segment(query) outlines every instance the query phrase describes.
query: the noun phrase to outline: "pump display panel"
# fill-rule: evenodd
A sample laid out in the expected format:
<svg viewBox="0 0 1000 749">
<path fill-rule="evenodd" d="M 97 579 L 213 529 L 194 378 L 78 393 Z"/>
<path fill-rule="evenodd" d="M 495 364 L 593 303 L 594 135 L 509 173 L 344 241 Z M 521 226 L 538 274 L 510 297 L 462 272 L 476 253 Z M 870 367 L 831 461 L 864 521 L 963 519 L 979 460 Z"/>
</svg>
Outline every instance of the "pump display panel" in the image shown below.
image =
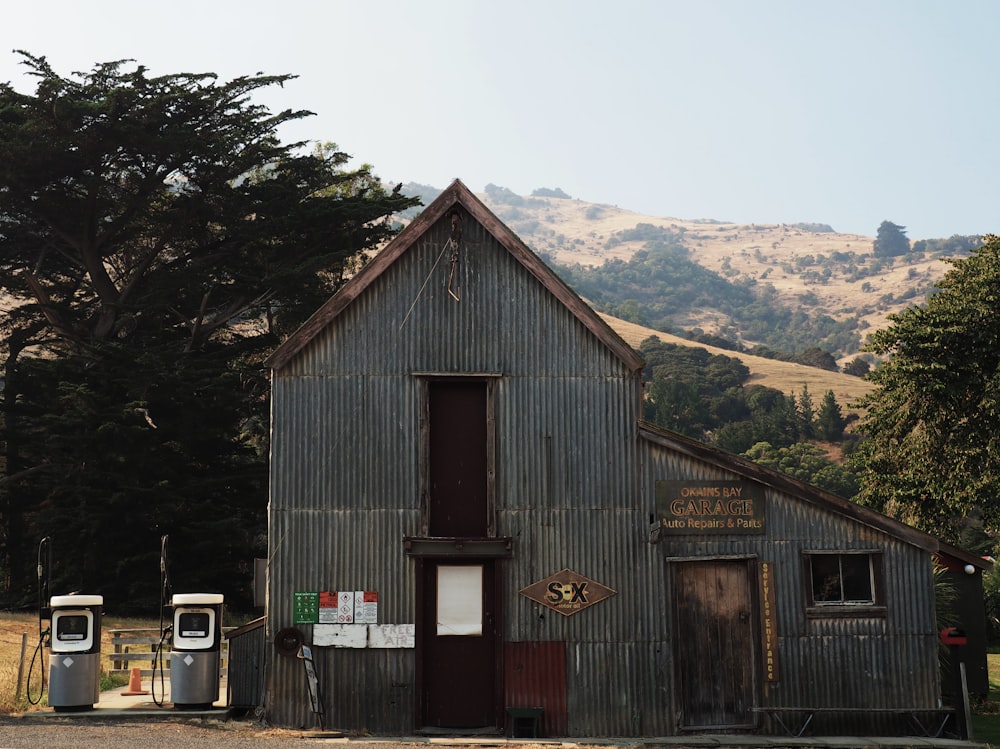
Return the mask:
<svg viewBox="0 0 1000 749">
<path fill-rule="evenodd" d="M 183 649 L 196 650 L 212 649 L 216 641 L 216 610 L 210 607 L 202 607 L 196 608 L 184 607 L 175 609 L 173 636 L 174 647 Z"/>
<path fill-rule="evenodd" d="M 52 615 L 52 630 L 53 634 L 52 647 L 53 652 L 85 652 L 90 650 L 93 645 L 94 616 L 92 611 L 55 611 Z"/>
<path fill-rule="evenodd" d="M 209 614 L 202 612 L 183 612 L 178 615 L 178 619 L 180 635 L 186 638 L 204 638 L 209 636 L 211 623 Z"/>
</svg>

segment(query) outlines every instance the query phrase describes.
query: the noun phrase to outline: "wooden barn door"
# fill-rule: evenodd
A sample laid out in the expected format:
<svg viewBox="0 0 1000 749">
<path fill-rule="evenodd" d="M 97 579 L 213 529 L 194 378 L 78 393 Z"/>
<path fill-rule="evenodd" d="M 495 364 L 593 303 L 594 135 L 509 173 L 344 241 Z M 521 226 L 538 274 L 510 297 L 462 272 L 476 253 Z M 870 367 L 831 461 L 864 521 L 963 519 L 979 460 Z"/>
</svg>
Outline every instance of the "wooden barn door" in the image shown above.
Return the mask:
<svg viewBox="0 0 1000 749">
<path fill-rule="evenodd" d="M 473 559 L 451 556 L 423 560 L 418 578 L 418 668 L 420 717 L 425 728 L 497 730 L 502 724 L 498 699 L 502 692 L 498 681 L 501 634 L 497 571 L 501 563 L 495 559 Z M 484 539 L 491 534 L 488 482 L 490 428 L 488 418 L 488 383 L 474 380 L 441 380 L 428 383 L 428 493 L 427 504 L 429 537 Z"/>
<path fill-rule="evenodd" d="M 756 667 L 755 624 L 757 620 L 751 586 L 751 567 L 749 560 L 705 560 L 673 563 L 674 612 L 679 704 L 681 711 L 681 729 L 724 729 L 748 727 L 753 724 Z"/>
</svg>

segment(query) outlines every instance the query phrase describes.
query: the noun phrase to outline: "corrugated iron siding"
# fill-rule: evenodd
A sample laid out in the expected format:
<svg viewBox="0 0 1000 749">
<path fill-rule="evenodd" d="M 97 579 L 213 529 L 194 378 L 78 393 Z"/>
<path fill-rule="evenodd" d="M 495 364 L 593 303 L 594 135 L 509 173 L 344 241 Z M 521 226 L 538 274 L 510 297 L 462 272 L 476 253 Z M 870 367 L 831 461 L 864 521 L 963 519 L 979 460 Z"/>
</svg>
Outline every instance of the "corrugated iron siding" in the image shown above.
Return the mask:
<svg viewBox="0 0 1000 749">
<path fill-rule="evenodd" d="M 765 534 L 736 536 L 668 536 L 659 545 L 664 558 L 747 556 L 772 563 L 780 663 L 780 681 L 762 688 L 761 706 L 935 707 L 940 693 L 934 613 L 934 591 L 931 560 L 924 550 L 812 504 L 768 488 L 765 493 L 767 526 Z M 805 551 L 839 551 L 865 548 L 881 553 L 883 590 L 887 616 L 807 618 L 802 556 Z M 653 496 L 657 479 L 736 480 L 734 475 L 650 443 L 644 450 L 643 496 Z M 852 719 L 837 715 L 838 725 L 825 727 L 842 734 Z"/>
<path fill-rule="evenodd" d="M 226 635 L 229 641 L 227 683 L 230 707 L 255 708 L 264 705 L 264 673 L 266 646 L 264 622 L 261 618 Z"/>
<path fill-rule="evenodd" d="M 811 504 L 768 489 L 767 531 L 764 535 L 672 537 L 655 546 L 649 542 L 657 479 L 734 479 L 723 470 L 637 437 L 638 382 L 617 357 L 478 225 L 467 220 L 454 287 L 461 287 L 460 303 L 447 294 L 450 254 L 444 220 L 424 235 L 273 378 L 268 633 L 292 624 L 292 592 L 315 590 L 378 590 L 380 623 L 414 622 L 414 563 L 403 554 L 402 537 L 420 534 L 420 373 L 495 374 L 496 462 L 496 533 L 514 538 L 514 555 L 503 563 L 504 643 L 565 645 L 565 731 L 572 736 L 644 736 L 676 734 L 668 558 L 742 555 L 774 563 L 782 679 L 761 692 L 763 705 L 806 704 L 935 705 L 938 692 L 930 562 L 923 551 Z M 316 648 L 316 666 L 325 696 L 326 724 L 389 735 L 413 730 L 414 651 Z M 802 550 L 881 548 L 888 617 L 877 619 L 806 619 L 800 575 Z M 563 617 L 519 595 L 520 589 L 568 566 L 618 592 L 577 616 Z M 269 678 L 269 718 L 278 725 L 313 726 L 301 661 L 275 657 Z M 511 686 L 507 697 L 522 699 L 551 689 L 552 669 L 539 669 Z"/>
<path fill-rule="evenodd" d="M 650 573 L 663 563 L 647 542 L 648 511 L 636 507 L 636 430 L 637 380 L 598 339 L 479 226 L 467 220 L 457 276 L 462 302 L 453 301 L 446 291 L 450 254 L 443 251 L 448 234 L 443 224 L 430 231 L 273 378 L 269 591 L 269 625 L 273 630 L 292 623 L 292 591 L 370 589 L 379 591 L 379 622 L 414 622 L 414 567 L 402 551 L 402 537 L 420 534 L 419 461 L 420 373 L 495 373 L 497 534 L 514 538 L 514 558 L 504 563 L 505 641 L 572 641 L 567 654 L 571 733 L 598 735 L 624 734 L 652 706 L 662 707 L 662 693 L 651 701 L 646 663 L 662 651 L 663 630 Z M 413 650 L 316 649 L 314 655 L 326 699 L 327 724 L 387 734 L 413 730 Z M 618 591 L 617 595 L 577 617 L 562 617 L 518 595 L 523 587 L 567 566 Z M 300 661 L 276 657 L 270 680 L 270 718 L 281 725 L 309 725 L 313 722 Z"/>
</svg>

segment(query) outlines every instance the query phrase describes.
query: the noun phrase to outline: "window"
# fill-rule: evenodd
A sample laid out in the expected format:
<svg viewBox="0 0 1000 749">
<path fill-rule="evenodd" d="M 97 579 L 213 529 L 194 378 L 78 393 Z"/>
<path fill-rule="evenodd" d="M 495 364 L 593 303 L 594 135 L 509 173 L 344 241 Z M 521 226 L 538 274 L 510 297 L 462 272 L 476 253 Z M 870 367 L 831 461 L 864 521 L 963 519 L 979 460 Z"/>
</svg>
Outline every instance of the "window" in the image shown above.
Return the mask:
<svg viewBox="0 0 1000 749">
<path fill-rule="evenodd" d="M 438 565 L 437 604 L 437 635 L 483 636 L 483 565 L 445 565 Z"/>
<path fill-rule="evenodd" d="M 805 572 L 808 589 L 807 605 L 811 608 L 822 609 L 829 613 L 838 608 L 875 607 L 880 603 L 879 592 L 880 555 L 872 552 L 807 552 L 805 556 Z"/>
</svg>

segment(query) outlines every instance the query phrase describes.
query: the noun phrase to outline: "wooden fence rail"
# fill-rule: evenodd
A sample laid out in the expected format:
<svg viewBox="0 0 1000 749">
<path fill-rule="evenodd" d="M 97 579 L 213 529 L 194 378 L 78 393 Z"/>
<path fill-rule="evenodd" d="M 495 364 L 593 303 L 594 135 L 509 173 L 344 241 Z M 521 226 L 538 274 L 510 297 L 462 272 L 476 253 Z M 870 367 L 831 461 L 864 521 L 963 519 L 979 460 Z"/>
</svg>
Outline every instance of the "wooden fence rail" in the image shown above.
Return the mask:
<svg viewBox="0 0 1000 749">
<path fill-rule="evenodd" d="M 157 647 L 161 640 L 159 629 L 151 628 L 139 629 L 110 629 L 112 652 L 104 654 L 109 663 L 107 670 L 109 674 L 129 675 L 132 668 L 140 667 L 142 678 L 152 677 Z M 221 666 L 221 674 L 226 676 L 228 669 L 228 640 L 223 636 L 220 646 Z M 171 644 L 169 638 L 163 643 L 161 655 L 164 669 L 169 677 L 169 667 Z M 231 631 L 232 627 L 223 627 L 223 632 Z"/>
</svg>

